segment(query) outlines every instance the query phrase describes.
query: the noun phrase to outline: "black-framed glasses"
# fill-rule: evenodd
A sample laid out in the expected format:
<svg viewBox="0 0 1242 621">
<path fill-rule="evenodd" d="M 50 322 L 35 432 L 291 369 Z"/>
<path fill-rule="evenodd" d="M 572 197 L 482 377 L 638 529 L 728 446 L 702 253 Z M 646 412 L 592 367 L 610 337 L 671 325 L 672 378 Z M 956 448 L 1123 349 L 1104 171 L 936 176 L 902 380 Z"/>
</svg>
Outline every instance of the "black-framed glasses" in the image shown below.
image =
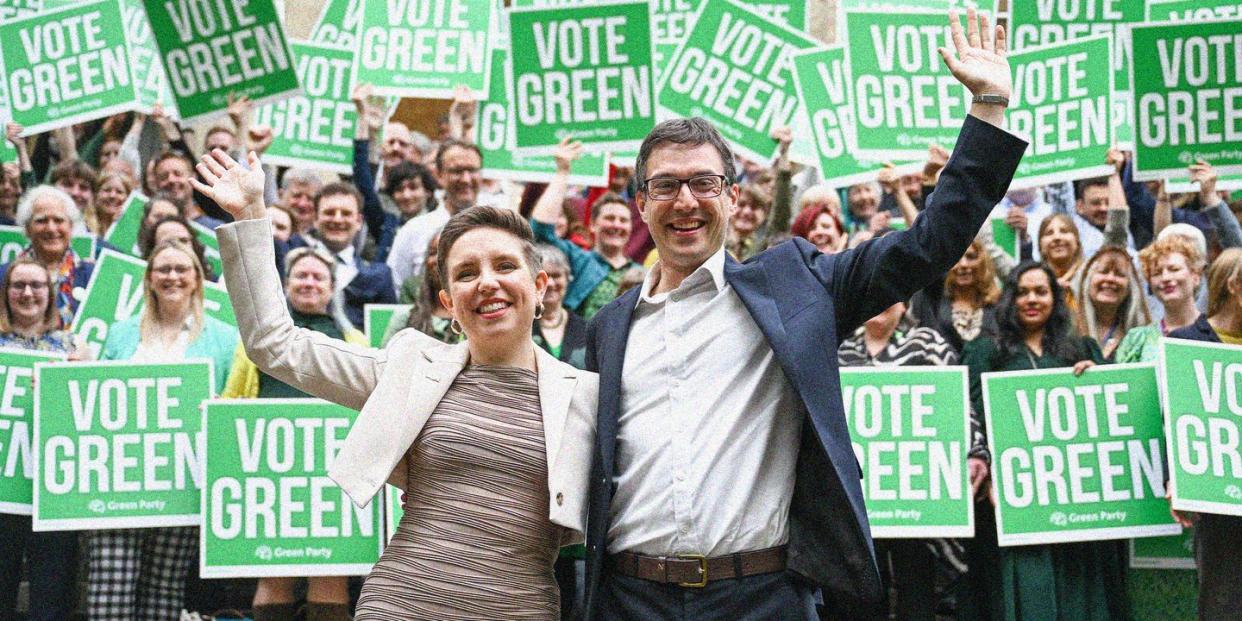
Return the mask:
<svg viewBox="0 0 1242 621">
<path fill-rule="evenodd" d="M 644 184 L 648 198 L 654 200 L 672 200 L 680 193 L 682 185 L 687 185 L 695 198 L 704 199 L 719 197 L 728 182 L 727 176 L 716 174 L 705 174 L 683 179 L 671 177 L 656 177 L 647 179 Z"/>
</svg>

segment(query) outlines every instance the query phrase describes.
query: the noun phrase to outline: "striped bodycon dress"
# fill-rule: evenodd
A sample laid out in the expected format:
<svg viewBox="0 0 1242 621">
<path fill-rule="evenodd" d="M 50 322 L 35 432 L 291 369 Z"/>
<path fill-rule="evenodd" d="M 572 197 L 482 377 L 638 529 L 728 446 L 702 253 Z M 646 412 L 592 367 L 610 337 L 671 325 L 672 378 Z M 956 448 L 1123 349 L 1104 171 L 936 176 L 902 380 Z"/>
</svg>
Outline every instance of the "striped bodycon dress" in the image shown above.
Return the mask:
<svg viewBox="0 0 1242 621">
<path fill-rule="evenodd" d="M 492 619 L 558 619 L 559 593 L 552 571 L 563 529 L 548 520 L 549 499 L 545 443 L 536 372 L 518 368 L 470 365 L 460 373 L 433 412 L 409 452 L 405 511 L 393 538 L 364 584 L 356 613 L 357 621 Z"/>
</svg>

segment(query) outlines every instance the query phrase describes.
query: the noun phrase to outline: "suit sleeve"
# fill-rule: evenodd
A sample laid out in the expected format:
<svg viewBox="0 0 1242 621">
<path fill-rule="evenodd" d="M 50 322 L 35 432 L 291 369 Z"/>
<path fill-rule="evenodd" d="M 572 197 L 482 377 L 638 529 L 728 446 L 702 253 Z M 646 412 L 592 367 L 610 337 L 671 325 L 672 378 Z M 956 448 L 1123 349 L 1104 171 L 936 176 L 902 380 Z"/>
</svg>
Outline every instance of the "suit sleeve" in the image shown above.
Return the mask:
<svg viewBox="0 0 1242 621">
<path fill-rule="evenodd" d="M 849 334 L 863 322 L 899 301 L 906 301 L 918 290 L 944 275 L 960 259 L 994 207 L 1004 195 L 1027 145 L 1023 140 L 969 115 L 964 123 L 955 149 L 923 211 L 909 229 L 866 242 L 853 249 L 831 256 L 821 254 L 808 243 L 799 243 L 805 261 L 835 301 L 837 334 Z"/>
<path fill-rule="evenodd" d="M 220 227 L 217 231 L 226 280 L 242 340 L 248 357 L 264 372 L 306 393 L 355 409 L 362 407 L 377 383 L 385 358 L 381 350 L 349 344 L 316 331 L 296 327 L 292 322 L 276 269 L 270 226 L 267 220 L 242 220 Z"/>
</svg>

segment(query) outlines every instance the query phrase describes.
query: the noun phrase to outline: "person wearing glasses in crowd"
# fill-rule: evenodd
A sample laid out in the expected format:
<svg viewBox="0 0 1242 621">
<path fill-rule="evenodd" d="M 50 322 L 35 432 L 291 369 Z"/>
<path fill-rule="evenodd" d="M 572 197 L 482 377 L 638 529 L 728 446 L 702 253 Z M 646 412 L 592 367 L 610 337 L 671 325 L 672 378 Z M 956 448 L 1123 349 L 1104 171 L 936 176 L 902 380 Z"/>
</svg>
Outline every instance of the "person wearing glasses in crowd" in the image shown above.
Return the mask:
<svg viewBox="0 0 1242 621">
<path fill-rule="evenodd" d="M 204 313 L 204 269 L 192 248 L 171 240 L 155 247 L 149 255 L 144 282 L 144 306 L 138 316 L 110 325 L 100 359 L 153 364 L 170 364 L 196 358 L 211 359 L 214 379 L 213 394 L 219 394 L 226 382 L 239 336 L 236 329 Z M 153 528 L 96 530 L 89 534 L 88 610 L 90 619 L 176 619 L 184 606 L 186 580 L 198 543 L 198 527 Z"/>
<path fill-rule="evenodd" d="M 73 611 L 76 600 L 76 580 L 78 533 L 70 531 L 50 532 L 32 532 L 30 515 L 0 514 L 0 619 L 16 619 L 18 594 L 24 559 L 29 587 L 29 607 L 26 617 L 32 621 L 51 621 L 68 618 Z M 25 256 L 12 262 L 0 281 L 0 347 L 38 352 L 66 354 L 69 360 L 81 359 L 88 350 L 78 346 L 71 334 L 61 328 L 53 293 L 54 284 L 47 268 L 37 260 Z"/>
<path fill-rule="evenodd" d="M 609 193 L 600 196 L 591 207 L 590 231 L 594 240 L 593 250 L 587 251 L 556 235 L 556 224 L 560 217 L 569 182 L 570 166 L 582 153 L 583 145 L 566 138 L 561 143 L 555 155 L 556 173 L 531 212 L 531 225 L 538 241 L 554 246 L 568 257 L 571 268 L 571 280 L 562 305 L 589 321 L 601 308 L 616 298 L 623 276 L 633 267 L 641 267 L 626 256 L 625 250 L 630 238 L 631 230 L 630 208 L 627 202 L 617 194 Z"/>
<path fill-rule="evenodd" d="M 52 294 L 59 318 L 58 327 L 70 328 L 81 298 L 74 290 L 86 288 L 95 265 L 88 257 L 79 256 L 70 245 L 74 229 L 80 225 L 82 216 L 73 199 L 61 189 L 43 185 L 34 188 L 21 197 L 17 210 L 17 225 L 25 229 L 26 238 L 32 241 L 18 256 L 37 260 L 53 275 L 54 287 Z M 0 266 L 1 276 L 8 266 Z"/>
<path fill-rule="evenodd" d="M 610 620 L 689 619 L 817 619 L 816 590 L 821 589 L 828 618 L 869 619 L 878 616 L 883 593 L 861 491 L 859 469 L 844 418 L 835 353 L 840 339 L 877 314 L 939 278 L 958 260 L 1007 188 L 1027 144 L 1001 129 L 1011 84 L 1004 32 L 970 10 L 965 33 L 954 10 L 949 12 L 955 51 L 939 50 L 948 68 L 975 96 L 952 156 L 922 214 L 908 230 L 889 234 L 829 257 L 799 237 L 770 249 L 742 265 L 726 255 L 723 241 L 739 194 L 731 149 L 716 129 L 704 119 L 676 119 L 659 124 L 644 140 L 637 157 L 638 205 L 661 257 L 643 283 L 600 311 L 588 331 L 587 367 L 600 372 L 599 420 L 588 517 L 586 618 Z"/>
</svg>

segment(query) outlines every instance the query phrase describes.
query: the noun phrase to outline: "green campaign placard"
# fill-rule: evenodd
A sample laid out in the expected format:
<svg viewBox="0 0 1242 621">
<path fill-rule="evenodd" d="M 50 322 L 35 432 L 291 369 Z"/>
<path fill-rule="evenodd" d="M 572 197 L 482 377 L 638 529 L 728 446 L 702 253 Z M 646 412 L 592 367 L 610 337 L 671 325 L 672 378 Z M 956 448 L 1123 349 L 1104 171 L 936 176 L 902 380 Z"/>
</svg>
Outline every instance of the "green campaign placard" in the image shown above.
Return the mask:
<svg viewBox="0 0 1242 621">
<path fill-rule="evenodd" d="M 0 514 L 32 515 L 34 466 L 33 451 L 34 405 L 33 375 L 35 363 L 65 360 L 63 355 L 0 347 L 0 474 Z"/>
<path fill-rule="evenodd" d="M 1180 536 L 1152 537 L 1130 540 L 1130 567 L 1137 569 L 1171 569 L 1192 570 L 1196 569 L 1193 542 L 1193 529 L 1187 529 Z"/>
<path fill-rule="evenodd" d="M 365 304 L 364 309 L 364 332 L 371 346 L 377 348 L 382 347 L 382 340 L 388 329 L 395 314 L 408 311 L 413 307 L 408 304 Z"/>
<path fill-rule="evenodd" d="M 16 258 L 30 243 L 25 234 L 24 229 L 16 226 L 0 226 L 0 265 L 7 264 Z"/>
<path fill-rule="evenodd" d="M 130 47 L 130 59 L 132 63 L 132 73 L 137 89 L 137 100 L 134 109 L 146 113 L 151 113 L 155 104 L 160 103 L 168 113 L 176 114 L 175 106 L 164 71 L 159 59 L 159 51 L 141 0 L 121 0 L 121 10 L 127 37 Z"/>
<path fill-rule="evenodd" d="M 970 537 L 974 535 L 973 500 L 966 463 L 971 441 L 966 367 L 938 367 L 848 368 L 841 368 L 842 396 L 854 451 L 862 467 L 862 483 L 872 535 L 877 538 Z"/>
<path fill-rule="evenodd" d="M 521 155 L 515 152 L 511 125 L 509 121 L 511 112 L 505 86 L 508 52 L 506 48 L 497 47 L 493 53 L 492 61 L 490 97 L 486 102 L 479 102 L 475 122 L 476 142 L 483 154 L 483 167 L 480 174 L 489 179 L 506 179 L 519 182 L 548 183 L 555 176 L 556 166 L 554 157 L 550 155 Z M 603 186 L 607 184 L 609 158 L 607 154 L 584 149 L 584 153 L 571 165 L 569 182 L 574 185 Z"/>
<path fill-rule="evenodd" d="M 1161 343 L 1161 378 L 1167 420 L 1170 461 L 1169 474 L 1173 509 L 1242 516 L 1242 452 L 1239 448 L 1242 426 L 1242 348 L 1216 343 L 1208 343 L 1164 338 Z"/>
<path fill-rule="evenodd" d="M 71 329 L 92 351 L 93 357 L 98 358 L 111 324 L 136 316 L 144 306 L 144 284 L 146 261 L 105 249 L 100 254 Z M 223 287 L 214 283 L 204 282 L 204 314 L 236 327 L 236 321 L 227 292 Z"/>
<path fill-rule="evenodd" d="M 385 492 L 385 543 L 389 542 L 395 533 L 402 517 L 404 513 L 401 498 L 403 491 L 393 486 L 385 484 L 384 488 Z"/>
<path fill-rule="evenodd" d="M 654 45 L 653 58 L 657 81 L 663 80 L 662 75 L 681 43 L 685 41 L 695 21 L 698 8 L 703 0 L 651 0 L 651 26 Z"/>
<path fill-rule="evenodd" d="M 1133 72 L 1134 111 L 1137 124 L 1134 157 L 1134 176 L 1141 181 L 1185 176 L 1187 167 L 1198 159 L 1207 160 L 1222 174 L 1242 173 L 1242 42 L 1237 20 L 1197 21 L 1190 23 L 1166 23 L 1135 25 L 1130 28 L 1134 50 L 1134 65 L 1145 69 Z"/>
<path fill-rule="evenodd" d="M 1106 35 L 1113 38 L 1113 56 L 1112 75 L 1115 94 L 1114 129 L 1118 143 L 1129 149 L 1134 140 L 1133 130 L 1134 124 L 1130 95 L 1132 57 L 1127 26 L 1144 21 L 1145 0 L 1087 0 L 1068 2 L 1057 0 L 1010 1 L 1009 28 L 1010 51 L 1018 52 L 1030 47 L 1047 45 L 1097 35 Z"/>
<path fill-rule="evenodd" d="M 1113 169 L 1104 162 L 1108 149 L 1117 142 L 1113 138 L 1114 93 L 1111 81 L 1097 78 L 1108 73 L 1110 68 L 1112 37 L 1102 35 L 1042 46 L 1030 47 L 1009 56 L 1014 78 L 1014 87 L 1007 116 L 1009 130 L 1029 143 L 1012 181 L 1010 188 L 1032 187 L 1112 174 Z"/>
<path fill-rule="evenodd" d="M 265 106 L 256 112 L 256 122 L 273 127 L 274 141 L 263 156 L 266 163 L 282 166 L 322 169 L 344 175 L 352 174 L 353 143 L 357 112 L 350 98 L 354 54 L 350 49 L 327 44 L 293 41 L 292 48 L 304 94 Z"/>
<path fill-rule="evenodd" d="M 149 199 L 135 189 L 127 198 L 124 204 L 120 215 L 104 234 L 104 240 L 122 252 L 137 256 L 139 252 L 137 241 L 144 216 L 144 211 Z"/>
<path fill-rule="evenodd" d="M 217 235 L 215 231 L 194 221 L 190 221 L 190 226 L 198 240 L 204 245 L 205 249 L 204 256 L 209 267 L 214 275 L 219 276 L 223 275 L 222 259 L 220 253 Z"/>
<path fill-rule="evenodd" d="M 93 235 L 89 234 L 79 234 L 71 236 L 70 248 L 82 258 L 88 260 L 92 260 L 95 255 L 97 238 Z"/>
<path fill-rule="evenodd" d="M 524 155 L 553 153 L 563 138 L 570 137 L 600 151 L 636 149 L 657 122 L 648 3 L 644 1 L 616 2 L 596 2 L 573 7 L 516 9 L 509 12 L 510 49 L 527 51 L 510 57 L 506 92 L 510 94 L 510 116 L 515 148 Z"/>
<path fill-rule="evenodd" d="M 1199 184 L 1191 181 L 1186 177 L 1167 179 L 1165 188 L 1168 193 L 1198 193 L 1199 189 Z M 1222 175 L 1218 177 L 1216 187 L 1218 191 L 1229 190 L 1242 190 L 1242 174 L 1234 174 L 1230 175 Z"/>
<path fill-rule="evenodd" d="M 143 0 L 160 56 L 180 117 L 187 122 L 226 113 L 229 95 L 247 96 L 256 106 L 293 96 L 300 92 L 298 79 L 283 27 L 272 0 L 234 0 L 230 2 Z"/>
<path fill-rule="evenodd" d="M 35 364 L 35 439 L 36 446 L 33 527 L 35 531 L 189 526 L 199 524 L 204 440 L 201 430 L 201 403 L 212 396 L 213 370 L 209 359 L 172 364 L 113 362 Z"/>
<path fill-rule="evenodd" d="M 480 101 L 488 98 L 490 58 L 496 37 L 491 36 L 499 18 L 497 2 L 489 0 L 363 0 L 363 9 L 357 42 L 358 48 L 354 68 L 355 82 L 373 84 L 376 94 L 403 97 L 452 99 L 455 86 L 466 85 Z"/>
<path fill-rule="evenodd" d="M 883 163 L 862 160 L 854 156 L 855 138 L 851 135 L 854 129 L 848 84 L 848 74 L 843 45 L 801 51 L 793 55 L 795 85 L 800 100 L 807 103 L 807 112 L 818 156 L 819 171 L 824 183 L 834 187 L 841 187 L 875 180 L 880 170 L 884 168 Z"/>
<path fill-rule="evenodd" d="M 29 136 L 72 124 L 101 118 L 133 108 L 138 96 L 132 73 L 130 51 L 119 0 L 96 0 L 71 5 L 0 23 L 0 49 L 11 120 L 24 126 L 23 135 Z"/>
<path fill-rule="evenodd" d="M 972 93 L 954 78 L 939 56 L 937 47 L 952 47 L 948 20 L 943 12 L 914 10 L 903 12 L 874 9 L 852 9 L 845 12 L 847 32 L 851 33 L 846 49 L 854 127 L 852 134 L 857 139 L 857 155 L 874 160 L 921 160 L 926 158 L 928 147 L 934 143 L 951 152 L 968 111 Z"/>
<path fill-rule="evenodd" d="M 1006 222 L 1004 217 L 994 217 L 989 219 L 993 241 L 998 247 L 1016 261 L 1020 261 L 1020 236 L 1017 230 L 1015 229 Z"/>
<path fill-rule="evenodd" d="M 809 136 L 810 128 L 794 84 L 792 54 L 820 46 L 815 40 L 796 30 L 771 22 L 735 0 L 703 0 L 692 23 L 690 32 L 662 74 L 657 92 L 660 106 L 664 114 L 683 117 L 700 116 L 712 122 L 744 158 L 768 162 L 776 153 L 776 144 L 769 136 L 777 127 L 793 127 L 796 136 Z"/>
<path fill-rule="evenodd" d="M 311 40 L 315 42 L 355 49 L 356 32 L 361 22 L 364 0 L 327 0 L 319 17 L 311 31 Z"/>
<path fill-rule="evenodd" d="M 43 10 L 44 6 L 43 0 L 0 0 L 0 21 L 6 21 L 15 18 L 25 17 Z"/>
<path fill-rule="evenodd" d="M 208 400 L 202 414 L 202 427 L 206 440 L 200 538 L 200 575 L 206 578 L 366 575 L 379 558 L 383 544 L 382 497 L 359 509 L 327 474 L 358 412 L 317 399 Z"/>
<path fill-rule="evenodd" d="M 1146 9 L 1146 21 L 1151 22 L 1169 21 L 1184 22 L 1230 18 L 1235 19 L 1242 17 L 1242 0 L 1147 0 Z"/>
<path fill-rule="evenodd" d="M 1172 520 L 1164 491 L 1164 437 L 1155 364 L 1126 364 L 1093 367 L 1077 378 L 1069 368 L 982 374 L 987 435 L 992 456 L 992 486 L 995 499 L 998 537 L 1001 546 L 1059 543 L 1181 534 L 1181 527 Z"/>
</svg>

